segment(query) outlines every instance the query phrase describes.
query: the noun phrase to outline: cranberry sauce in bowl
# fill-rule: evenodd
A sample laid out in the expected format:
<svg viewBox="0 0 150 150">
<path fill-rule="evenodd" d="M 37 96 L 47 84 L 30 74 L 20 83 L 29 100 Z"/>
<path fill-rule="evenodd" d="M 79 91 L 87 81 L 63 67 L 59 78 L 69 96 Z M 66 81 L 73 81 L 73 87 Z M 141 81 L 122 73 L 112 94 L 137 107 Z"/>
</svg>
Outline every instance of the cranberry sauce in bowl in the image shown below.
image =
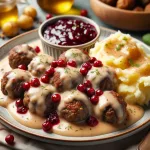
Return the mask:
<svg viewBox="0 0 150 150">
<path fill-rule="evenodd" d="M 87 23 L 81 20 L 73 19 L 74 20 L 68 19 L 61 19 L 56 22 L 47 26 L 45 30 L 44 31 L 43 35 L 45 39 L 51 43 L 66 46 L 70 46 L 83 44 L 88 42 L 92 40 L 97 36 L 97 32 L 95 27 L 89 23 Z"/>
<path fill-rule="evenodd" d="M 82 16 L 72 15 L 61 15 L 63 16 L 58 16 L 51 18 L 40 25 L 39 30 L 38 29 L 39 36 L 41 40 L 44 52 L 52 56 L 56 59 L 58 59 L 59 55 L 65 51 L 71 48 L 75 48 L 82 49 L 87 52 L 88 52 L 90 48 L 94 47 L 95 42 L 99 39 L 100 33 L 100 29 L 98 25 L 92 20 L 88 18 Z"/>
</svg>

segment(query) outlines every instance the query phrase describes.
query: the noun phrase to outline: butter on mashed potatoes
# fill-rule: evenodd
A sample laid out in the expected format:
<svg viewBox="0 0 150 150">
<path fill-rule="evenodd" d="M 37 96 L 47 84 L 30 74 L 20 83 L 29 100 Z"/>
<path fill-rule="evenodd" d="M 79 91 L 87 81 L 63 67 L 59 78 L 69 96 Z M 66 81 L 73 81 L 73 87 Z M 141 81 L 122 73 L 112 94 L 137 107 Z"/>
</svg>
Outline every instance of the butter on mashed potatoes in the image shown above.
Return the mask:
<svg viewBox="0 0 150 150">
<path fill-rule="evenodd" d="M 95 57 L 100 60 L 107 66 L 109 66 L 115 68 L 118 78 L 119 82 L 118 91 L 124 98 L 127 103 L 138 104 L 142 105 L 147 104 L 149 103 L 150 99 L 150 58 L 143 50 L 139 43 L 136 42 L 130 35 L 121 33 L 122 32 L 116 32 L 116 33 L 109 36 L 109 37 L 102 41 L 95 44 L 95 47 L 90 50 L 90 56 Z"/>
</svg>

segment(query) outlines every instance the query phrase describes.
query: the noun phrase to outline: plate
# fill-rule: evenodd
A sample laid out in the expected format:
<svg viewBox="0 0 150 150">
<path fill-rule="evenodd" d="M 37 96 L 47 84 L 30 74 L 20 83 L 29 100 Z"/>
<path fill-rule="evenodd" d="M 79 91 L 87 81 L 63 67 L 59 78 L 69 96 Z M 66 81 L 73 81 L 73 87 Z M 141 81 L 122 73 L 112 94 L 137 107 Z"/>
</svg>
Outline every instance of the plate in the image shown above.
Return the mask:
<svg viewBox="0 0 150 150">
<path fill-rule="evenodd" d="M 18 133 L 23 135 L 37 140 L 55 144 L 72 145 L 77 145 L 79 146 L 100 144 L 107 143 L 122 139 L 132 135 L 147 127 L 150 123 L 150 109 L 145 108 L 145 112 L 143 117 L 138 121 L 132 125 L 125 129 L 121 130 L 111 133 L 97 136 L 87 137 L 69 137 L 53 134 L 55 133 L 47 133 L 45 132 L 41 129 L 34 129 L 26 127 L 17 122 L 8 112 L 7 109 L 4 108 L 0 106 L 0 122 L 9 128 Z M 13 39 L 9 41 L 1 47 L 0 48 L 0 60 L 4 58 L 8 53 L 10 49 L 19 44 L 28 43 L 32 45 L 36 44 L 37 45 L 41 46 L 41 43 L 39 39 L 37 30 L 33 30 L 31 31 L 14 38 Z M 115 31 L 109 29 L 103 28 L 101 28 L 100 40 L 102 40 L 109 36 L 111 34 L 115 32 Z M 140 43 L 146 52 L 146 53 L 150 54 L 150 48 L 143 43 L 137 40 L 136 41 Z"/>
</svg>

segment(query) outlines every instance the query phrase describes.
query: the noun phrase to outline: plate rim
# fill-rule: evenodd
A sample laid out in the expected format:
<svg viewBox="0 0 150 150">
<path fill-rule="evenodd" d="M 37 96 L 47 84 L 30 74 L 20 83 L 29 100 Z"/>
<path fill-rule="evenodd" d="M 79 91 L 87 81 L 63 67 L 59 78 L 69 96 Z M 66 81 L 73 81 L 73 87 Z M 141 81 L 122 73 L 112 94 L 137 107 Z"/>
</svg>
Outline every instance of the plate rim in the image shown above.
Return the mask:
<svg viewBox="0 0 150 150">
<path fill-rule="evenodd" d="M 63 142 L 76 143 L 81 142 L 79 143 L 96 142 L 102 142 L 110 140 L 115 140 L 116 138 L 120 138 L 121 140 L 124 136 L 126 137 L 127 135 L 131 135 L 141 130 L 150 124 L 150 118 L 146 121 L 137 126 L 133 127 L 132 128 L 127 130 L 128 131 L 123 131 L 122 133 L 118 133 L 115 135 L 111 135 L 107 137 L 96 139 L 91 139 L 79 140 L 79 139 L 74 141 L 73 139 L 69 138 L 69 135 L 68 138 L 70 140 L 63 139 L 63 135 L 62 138 L 54 138 L 50 136 L 51 137 L 47 137 L 43 135 L 34 133 L 29 131 L 30 132 L 23 130 L 25 129 L 22 129 L 12 124 L 4 118 L 1 115 L 0 117 L 0 122 L 6 126 L 8 127 L 8 126 L 12 128 L 15 128 L 15 132 L 19 132 L 21 134 L 20 132 L 28 134 L 30 136 L 35 137 L 33 136 L 38 136 L 38 138 L 42 138 L 46 139 L 46 140 Z M 6 46 L 13 41 L 14 41 L 21 37 L 23 38 L 24 36 L 29 34 L 33 34 L 37 32 L 38 34 L 38 29 L 35 29 L 30 31 L 17 36 L 18 37 L 15 37 L 11 39 L 1 46 L 0 45 L 0 49 Z M 100 30 L 108 31 L 112 33 L 117 32 L 114 30 L 103 27 L 100 27 Z M 140 40 L 137 39 L 135 40 L 141 43 L 150 50 L 150 49 L 147 45 L 140 41 Z M 93 137 L 97 137 L 95 136 L 90 136 Z M 79 138 L 81 137 L 76 137 Z M 100 34 L 101 36 L 101 33 Z"/>
</svg>

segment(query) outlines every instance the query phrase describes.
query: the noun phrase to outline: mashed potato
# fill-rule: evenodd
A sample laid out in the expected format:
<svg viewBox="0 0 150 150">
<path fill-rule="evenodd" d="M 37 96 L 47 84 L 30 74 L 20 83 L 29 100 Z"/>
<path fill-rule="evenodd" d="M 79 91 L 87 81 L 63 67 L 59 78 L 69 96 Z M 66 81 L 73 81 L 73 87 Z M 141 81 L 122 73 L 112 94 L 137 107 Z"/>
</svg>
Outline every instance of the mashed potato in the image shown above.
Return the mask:
<svg viewBox="0 0 150 150">
<path fill-rule="evenodd" d="M 117 33 L 111 35 L 111 36 L 104 40 L 96 43 L 94 48 L 90 50 L 90 56 L 96 57 L 96 58 L 100 60 L 107 66 L 109 66 L 115 68 L 118 78 L 119 82 L 118 91 L 124 98 L 127 103 L 138 104 L 143 105 L 148 103 L 150 99 L 150 58 L 143 50 L 135 41 L 130 35 L 126 34 L 122 34 L 121 32 L 117 32 Z"/>
</svg>

